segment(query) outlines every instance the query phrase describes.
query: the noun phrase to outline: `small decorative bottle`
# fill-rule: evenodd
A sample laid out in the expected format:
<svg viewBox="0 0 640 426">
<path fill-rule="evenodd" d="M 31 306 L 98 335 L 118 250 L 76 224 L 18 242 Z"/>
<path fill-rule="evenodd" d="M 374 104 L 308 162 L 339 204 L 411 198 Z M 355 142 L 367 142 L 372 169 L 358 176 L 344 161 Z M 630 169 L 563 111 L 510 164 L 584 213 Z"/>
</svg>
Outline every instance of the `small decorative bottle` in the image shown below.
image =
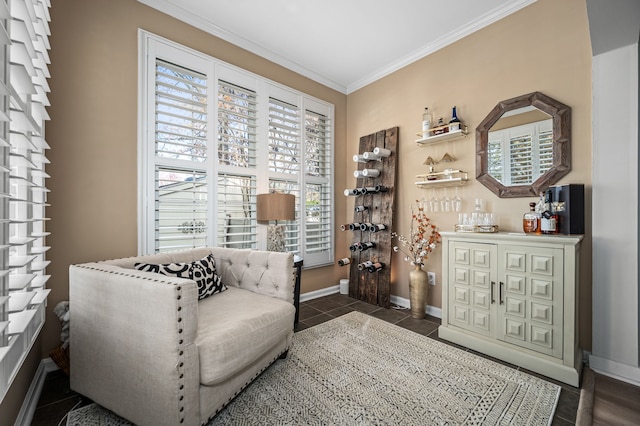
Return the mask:
<svg viewBox="0 0 640 426">
<path fill-rule="evenodd" d="M 540 214 L 534 210 L 536 210 L 536 203 L 534 202 L 529 203 L 530 211 L 524 214 L 523 219 L 523 231 L 526 233 L 536 233 L 540 225 Z"/>
</svg>

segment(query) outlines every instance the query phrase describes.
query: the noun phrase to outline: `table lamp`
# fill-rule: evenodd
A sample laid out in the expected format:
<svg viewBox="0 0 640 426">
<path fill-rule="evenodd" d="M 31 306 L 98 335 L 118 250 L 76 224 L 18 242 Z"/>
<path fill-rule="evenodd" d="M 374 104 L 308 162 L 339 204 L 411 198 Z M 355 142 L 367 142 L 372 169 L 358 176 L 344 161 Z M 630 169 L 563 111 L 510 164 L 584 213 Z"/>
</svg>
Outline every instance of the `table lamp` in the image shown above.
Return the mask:
<svg viewBox="0 0 640 426">
<path fill-rule="evenodd" d="M 275 225 L 269 225 L 267 235 L 267 250 L 270 251 L 282 252 L 286 251 L 285 238 L 285 225 L 277 225 L 278 220 L 295 220 L 295 195 L 275 192 L 270 192 L 269 194 L 257 194 L 257 221 L 276 221 Z"/>
</svg>

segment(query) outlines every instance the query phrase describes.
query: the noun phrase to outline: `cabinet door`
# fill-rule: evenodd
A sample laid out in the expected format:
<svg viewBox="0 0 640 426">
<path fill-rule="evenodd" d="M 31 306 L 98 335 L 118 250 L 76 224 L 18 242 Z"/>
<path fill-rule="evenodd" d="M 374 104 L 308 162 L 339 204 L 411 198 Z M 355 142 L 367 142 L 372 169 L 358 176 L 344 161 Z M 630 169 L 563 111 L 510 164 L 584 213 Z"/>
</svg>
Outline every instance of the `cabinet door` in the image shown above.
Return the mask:
<svg viewBox="0 0 640 426">
<path fill-rule="evenodd" d="M 452 241 L 449 247 L 449 254 L 448 319 L 450 324 L 482 335 L 496 337 L 495 309 L 491 306 L 495 300 L 493 287 L 496 280 L 497 247 L 493 244 L 471 243 L 456 241 Z"/>
<path fill-rule="evenodd" d="M 499 300 L 497 313 L 499 326 L 498 339 L 532 350 L 559 358 L 562 358 L 563 306 L 563 249 L 514 245 L 501 245 L 499 251 L 500 263 L 499 267 L 500 273 L 498 296 Z"/>
</svg>

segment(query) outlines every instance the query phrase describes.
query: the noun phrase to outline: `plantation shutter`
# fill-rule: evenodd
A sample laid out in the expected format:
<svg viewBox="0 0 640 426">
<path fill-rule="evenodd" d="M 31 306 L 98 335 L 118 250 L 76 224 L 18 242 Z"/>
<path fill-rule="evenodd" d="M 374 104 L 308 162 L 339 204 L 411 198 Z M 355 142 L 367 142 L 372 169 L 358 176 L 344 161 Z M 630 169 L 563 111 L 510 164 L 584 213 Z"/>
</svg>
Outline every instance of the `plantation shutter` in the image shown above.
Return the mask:
<svg viewBox="0 0 640 426">
<path fill-rule="evenodd" d="M 4 65 L 0 70 L 0 303 L 0 400 L 4 396 L 43 326 L 45 319 L 46 298 L 50 291 L 45 285 L 49 278 L 45 271 L 49 263 L 45 256 L 49 248 L 46 244 L 46 221 L 47 193 L 45 168 L 48 163 L 45 152 L 49 147 L 44 138 L 45 121 L 49 119 L 47 112 L 49 88 L 46 79 L 50 76 L 48 71 L 49 1 L 34 1 L 25 2 L 0 3 L 0 52 Z"/>
<path fill-rule="evenodd" d="M 252 168 L 256 166 L 257 101 L 255 92 L 219 79 L 218 86 L 218 158 L 219 164 L 247 168 Z"/>
<path fill-rule="evenodd" d="M 313 261 L 331 257 L 333 234 L 331 175 L 332 171 L 331 162 L 332 156 L 330 139 L 330 123 L 327 115 L 318 113 L 307 109 L 305 115 L 305 212 L 306 218 L 304 222 L 304 251 L 303 256 Z"/>
<path fill-rule="evenodd" d="M 207 93 L 207 78 L 204 74 L 156 58 L 155 77 L 155 217 L 154 225 L 155 233 L 155 251 L 159 252 L 203 246 L 207 245 L 208 218 L 207 213 Z"/>
<path fill-rule="evenodd" d="M 270 97 L 269 102 L 269 171 L 272 173 L 299 174 L 301 166 L 300 163 L 300 120 L 298 107 Z"/>
<path fill-rule="evenodd" d="M 217 193 L 218 213 L 218 245 L 222 247 L 241 248 L 256 248 L 256 182 L 255 177 L 220 173 L 218 177 Z"/>
</svg>

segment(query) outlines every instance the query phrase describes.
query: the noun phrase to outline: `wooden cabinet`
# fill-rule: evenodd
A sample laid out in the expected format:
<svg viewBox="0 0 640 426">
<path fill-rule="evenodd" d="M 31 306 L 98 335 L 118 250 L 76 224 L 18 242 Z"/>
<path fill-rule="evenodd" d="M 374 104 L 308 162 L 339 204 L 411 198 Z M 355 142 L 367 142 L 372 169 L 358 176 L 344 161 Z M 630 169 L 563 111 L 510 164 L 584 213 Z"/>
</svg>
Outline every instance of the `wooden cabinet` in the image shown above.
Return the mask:
<svg viewBox="0 0 640 426">
<path fill-rule="evenodd" d="M 482 234 L 443 232 L 443 315 L 439 337 L 578 387 L 582 360 L 582 354 L 578 344 L 578 275 L 582 236 L 544 236 L 502 233 Z"/>
</svg>

